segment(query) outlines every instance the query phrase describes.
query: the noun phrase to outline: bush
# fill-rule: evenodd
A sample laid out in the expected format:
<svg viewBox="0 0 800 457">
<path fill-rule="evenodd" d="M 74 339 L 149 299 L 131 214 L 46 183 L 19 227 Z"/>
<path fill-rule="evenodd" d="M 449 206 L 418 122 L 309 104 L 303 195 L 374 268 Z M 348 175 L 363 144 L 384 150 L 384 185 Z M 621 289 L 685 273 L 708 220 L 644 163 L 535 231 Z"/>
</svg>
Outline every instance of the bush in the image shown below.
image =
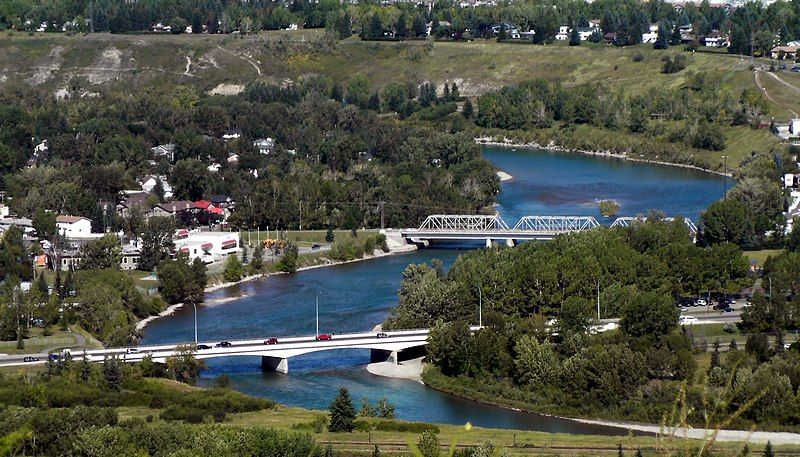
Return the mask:
<svg viewBox="0 0 800 457">
<path fill-rule="evenodd" d="M 226 417 L 226 412 L 223 410 L 215 410 L 213 414 L 213 416 L 214 422 L 221 423 L 225 421 Z"/>
<path fill-rule="evenodd" d="M 662 62 L 664 62 L 662 69 L 662 73 L 667 74 L 671 74 L 679 72 L 686 68 L 686 58 L 683 54 L 678 54 L 673 57 L 665 56 L 662 58 Z"/>
<path fill-rule="evenodd" d="M 437 434 L 440 433 L 439 427 L 435 424 L 420 422 L 407 422 L 392 420 L 379 420 L 375 421 L 365 420 L 357 420 L 355 423 L 355 429 L 361 431 L 367 431 L 372 430 L 388 432 L 411 433 L 420 434 L 426 432 Z"/>
<path fill-rule="evenodd" d="M 641 53 L 636 52 L 632 57 L 632 60 L 635 62 L 641 62 L 645 60 L 645 56 Z"/>
</svg>

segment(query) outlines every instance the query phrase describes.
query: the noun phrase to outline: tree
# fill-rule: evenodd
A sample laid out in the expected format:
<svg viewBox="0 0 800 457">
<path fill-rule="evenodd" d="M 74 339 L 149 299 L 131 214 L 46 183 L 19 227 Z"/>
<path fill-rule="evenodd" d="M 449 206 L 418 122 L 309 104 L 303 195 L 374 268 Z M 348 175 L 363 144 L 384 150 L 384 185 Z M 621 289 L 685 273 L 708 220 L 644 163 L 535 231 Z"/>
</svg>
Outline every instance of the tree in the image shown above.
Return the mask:
<svg viewBox="0 0 800 457">
<path fill-rule="evenodd" d="M 748 208 L 743 202 L 731 198 L 718 201 L 711 204 L 701 217 L 702 235 L 706 243 L 712 244 L 726 242 L 733 243 L 745 247 L 752 245 L 755 237 L 753 223 Z"/>
<path fill-rule="evenodd" d="M 164 300 L 171 305 L 184 302 L 201 303 L 204 298 L 204 289 L 206 282 L 206 267 L 197 257 L 191 264 L 184 254 L 173 260 L 164 260 L 158 265 L 157 272 L 159 283 L 158 290 Z"/>
<path fill-rule="evenodd" d="M 244 269 L 240 260 L 237 255 L 233 254 L 228 256 L 226 260 L 223 274 L 225 281 L 230 282 L 235 282 L 240 281 L 244 273 Z"/>
<path fill-rule="evenodd" d="M 122 387 L 123 377 L 123 372 L 121 363 L 116 356 L 105 356 L 102 369 L 103 377 L 107 387 L 111 390 L 116 391 L 120 391 Z"/>
<path fill-rule="evenodd" d="M 278 264 L 278 270 L 290 273 L 296 272 L 298 267 L 298 249 L 296 245 L 290 242 L 286 247 L 283 255 L 280 260 Z"/>
<path fill-rule="evenodd" d="M 165 196 L 165 192 L 164 185 L 161 179 L 157 177 L 156 182 L 152 190 L 152 193 L 156 195 L 160 203 L 165 201 L 164 200 Z"/>
<path fill-rule="evenodd" d="M 520 383 L 524 385 L 538 386 L 543 387 L 557 380 L 560 373 L 560 366 L 558 357 L 552 344 L 548 341 L 539 343 L 537 339 L 528 335 L 523 335 L 517 343 L 516 348 L 517 357 L 515 361 L 516 376 Z"/>
<path fill-rule="evenodd" d="M 657 38 L 653 46 L 654 49 L 661 50 L 669 48 L 669 44 L 668 31 L 663 23 L 659 24 Z"/>
<path fill-rule="evenodd" d="M 256 272 L 260 271 L 263 267 L 263 261 L 264 251 L 263 244 L 260 242 L 256 244 L 250 264 L 251 269 Z"/>
<path fill-rule="evenodd" d="M 654 292 L 646 292 L 636 295 L 622 310 L 620 322 L 621 331 L 626 335 L 633 338 L 649 338 L 653 341 L 659 341 L 676 327 L 678 312 L 670 297 Z"/>
<path fill-rule="evenodd" d="M 188 25 L 187 21 L 180 17 L 174 17 L 170 22 L 171 34 L 179 34 L 184 33 Z"/>
<path fill-rule="evenodd" d="M 41 207 L 36 210 L 32 219 L 32 225 L 35 230 L 37 235 L 40 240 L 52 240 L 56 232 L 56 216 L 54 212 L 46 211 Z"/>
<path fill-rule="evenodd" d="M 84 270 L 103 269 L 118 269 L 120 265 L 122 248 L 118 237 L 114 234 L 108 234 L 97 240 L 93 240 L 85 243 L 81 249 L 81 255 L 80 268 Z"/>
<path fill-rule="evenodd" d="M 383 28 L 382 23 L 380 17 L 378 13 L 373 13 L 370 20 L 369 27 L 366 34 L 366 39 L 379 39 L 383 37 Z"/>
<path fill-rule="evenodd" d="M 748 336 L 745 346 L 745 350 L 756 358 L 760 362 L 767 361 L 771 356 L 769 343 L 767 335 L 763 333 L 756 333 Z"/>
<path fill-rule="evenodd" d="M 421 14 L 416 13 L 412 20 L 412 26 L 411 30 L 412 34 L 415 38 L 425 37 L 427 33 L 427 28 L 424 20 Z"/>
<path fill-rule="evenodd" d="M 355 421 L 357 414 L 348 390 L 345 388 L 341 388 L 337 397 L 330 405 L 330 422 L 328 428 L 330 432 L 352 432 L 355 428 Z"/>
<path fill-rule="evenodd" d="M 198 360 L 194 355 L 194 349 L 190 344 L 176 347 L 177 354 L 166 358 L 166 367 L 167 371 L 172 378 L 178 381 L 191 385 L 195 385 L 200 376 L 200 372 L 206 368 L 206 364 L 202 360 Z"/>
<path fill-rule="evenodd" d="M 794 252 L 800 253 L 800 217 L 795 217 L 792 222 L 792 230 L 788 235 L 786 239 L 786 250 Z"/>
<path fill-rule="evenodd" d="M 584 333 L 588 330 L 589 322 L 592 316 L 592 305 L 588 300 L 582 297 L 575 296 L 571 296 L 562 304 L 558 319 L 558 326 L 560 331 L 565 334 L 574 333 Z"/>
<path fill-rule="evenodd" d="M 386 419 L 395 419 L 395 405 L 389 402 L 387 397 L 383 395 L 379 400 L 376 406 L 376 413 L 378 417 Z"/>
<path fill-rule="evenodd" d="M 170 180 L 172 184 L 174 192 L 176 198 L 196 201 L 202 198 L 208 185 L 208 171 L 206 165 L 201 161 L 194 159 L 184 159 L 178 161 L 173 168 Z"/>
<path fill-rule="evenodd" d="M 142 236 L 142 243 L 140 259 L 138 266 L 139 270 L 151 271 L 160 263 L 168 258 L 174 247 L 173 237 L 175 230 L 175 219 L 171 217 L 161 217 L 155 216 L 147 219 Z"/>
<path fill-rule="evenodd" d="M 578 32 L 577 27 L 572 27 L 572 28 L 569 41 L 569 46 L 578 46 L 582 43 L 581 42 L 580 36 Z"/>
<path fill-rule="evenodd" d="M 408 37 L 409 31 L 405 12 L 401 12 L 397 20 L 395 28 L 395 35 L 399 38 L 404 39 Z"/>
<path fill-rule="evenodd" d="M 418 454 L 424 457 L 437 457 L 441 456 L 439 439 L 433 431 L 424 431 L 421 435 L 417 444 Z"/>
<path fill-rule="evenodd" d="M 669 40 L 669 44 L 673 46 L 680 45 L 682 40 L 680 28 L 680 21 L 674 24 L 670 24 L 672 28 Z"/>
<path fill-rule="evenodd" d="M 774 452 L 773 447 L 770 440 L 765 445 L 763 453 L 763 457 L 774 457 Z"/>
<path fill-rule="evenodd" d="M 332 227 L 330 224 L 327 228 L 325 238 L 326 242 L 333 242 L 335 238 Z"/>
<path fill-rule="evenodd" d="M 497 43 L 502 42 L 506 40 L 507 38 L 507 34 L 506 25 L 505 23 L 501 23 L 497 38 Z"/>
<path fill-rule="evenodd" d="M 474 111 L 474 109 L 471 100 L 467 97 L 463 105 L 462 114 L 466 119 L 471 119 L 473 115 Z"/>
</svg>

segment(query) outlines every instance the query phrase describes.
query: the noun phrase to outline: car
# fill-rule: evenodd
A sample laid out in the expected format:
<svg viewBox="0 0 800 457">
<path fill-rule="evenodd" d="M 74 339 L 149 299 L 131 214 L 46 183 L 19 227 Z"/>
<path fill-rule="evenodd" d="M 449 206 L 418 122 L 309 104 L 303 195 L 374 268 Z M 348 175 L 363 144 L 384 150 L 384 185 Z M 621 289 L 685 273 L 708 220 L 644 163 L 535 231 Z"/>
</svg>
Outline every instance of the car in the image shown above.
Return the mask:
<svg viewBox="0 0 800 457">
<path fill-rule="evenodd" d="M 380 332 L 375 336 L 378 338 L 387 338 L 390 336 L 386 333 L 384 332 Z"/>
<path fill-rule="evenodd" d="M 231 345 L 231 343 L 227 341 L 223 341 L 216 344 L 215 347 L 230 347 Z"/>
<path fill-rule="evenodd" d="M 690 325 L 697 324 L 700 320 L 693 316 L 680 316 L 679 320 L 679 324 L 682 325 Z"/>
<path fill-rule="evenodd" d="M 126 350 L 126 354 L 135 354 L 139 353 L 139 350 L 136 348 L 127 348 Z"/>
<path fill-rule="evenodd" d="M 58 354 L 53 353 L 48 355 L 49 360 L 56 362 L 61 360 L 61 356 Z"/>
<path fill-rule="evenodd" d="M 39 361 L 39 358 L 30 356 L 25 356 L 27 357 L 24 357 L 23 361 L 27 363 L 31 362 L 35 362 Z"/>
<path fill-rule="evenodd" d="M 723 308 L 721 309 L 721 313 L 729 313 L 733 312 L 733 309 L 729 307 L 725 308 Z"/>
<path fill-rule="evenodd" d="M 329 334 L 320 334 L 316 336 L 316 340 L 319 341 L 328 341 L 332 339 L 331 335 Z"/>
<path fill-rule="evenodd" d="M 793 66 L 791 69 L 792 72 L 796 72 L 800 73 L 800 66 Z"/>
<path fill-rule="evenodd" d="M 278 344 L 278 339 L 274 337 L 273 337 L 264 341 L 264 344 L 269 345 L 273 345 Z"/>
<path fill-rule="evenodd" d="M 204 350 L 211 349 L 211 346 L 204 344 L 199 344 L 196 346 L 196 350 Z"/>
<path fill-rule="evenodd" d="M 697 299 L 695 302 L 695 306 L 707 306 L 708 302 L 707 303 L 706 299 Z"/>
<path fill-rule="evenodd" d="M 319 250 L 321 247 L 322 246 L 318 244 L 314 244 L 311 246 L 311 250 Z"/>
<path fill-rule="evenodd" d="M 682 306 L 681 308 L 680 306 L 680 311 L 683 312 L 687 312 L 689 308 L 684 306 Z"/>
</svg>

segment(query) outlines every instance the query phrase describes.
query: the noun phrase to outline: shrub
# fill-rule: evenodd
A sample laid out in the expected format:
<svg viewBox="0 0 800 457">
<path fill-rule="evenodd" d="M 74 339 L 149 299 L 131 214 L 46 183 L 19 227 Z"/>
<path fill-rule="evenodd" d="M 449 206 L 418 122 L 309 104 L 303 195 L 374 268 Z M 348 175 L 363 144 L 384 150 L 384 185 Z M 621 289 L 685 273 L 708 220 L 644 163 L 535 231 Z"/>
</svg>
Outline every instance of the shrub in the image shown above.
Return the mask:
<svg viewBox="0 0 800 457">
<path fill-rule="evenodd" d="M 213 414 L 213 416 L 214 422 L 221 423 L 225 421 L 226 417 L 226 412 L 223 410 L 215 410 Z"/>
<path fill-rule="evenodd" d="M 632 60 L 635 62 L 641 62 L 645 60 L 645 56 L 641 53 L 636 52 L 632 57 Z"/>
</svg>

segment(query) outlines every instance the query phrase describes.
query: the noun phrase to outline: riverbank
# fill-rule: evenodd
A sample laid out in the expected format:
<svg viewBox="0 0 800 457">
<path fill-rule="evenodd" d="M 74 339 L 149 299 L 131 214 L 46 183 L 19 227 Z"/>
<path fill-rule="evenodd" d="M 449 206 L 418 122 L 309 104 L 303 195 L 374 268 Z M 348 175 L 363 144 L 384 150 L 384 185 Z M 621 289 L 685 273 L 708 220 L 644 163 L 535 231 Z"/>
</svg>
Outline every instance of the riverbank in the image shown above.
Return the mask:
<svg viewBox="0 0 800 457">
<path fill-rule="evenodd" d="M 338 261 L 325 258 L 323 263 L 311 265 L 302 266 L 297 269 L 296 273 L 321 268 L 360 262 L 382 258 L 393 255 L 401 254 L 415 251 L 418 248 L 414 245 L 394 246 L 390 244 L 390 248 L 389 252 L 385 252 L 379 249 L 374 250 L 372 255 L 356 259 L 344 261 Z M 264 279 L 274 275 L 283 274 L 287 272 L 275 271 L 246 276 L 238 281 L 212 284 L 205 287 L 204 292 L 206 294 L 232 287 L 241 284 L 259 279 Z M 136 324 L 136 331 L 139 332 L 144 329 L 147 325 L 155 320 L 172 315 L 179 309 L 185 305 L 184 303 L 179 303 L 170 306 L 159 314 L 147 317 Z M 217 300 L 214 304 L 223 304 L 235 301 L 241 297 L 230 297 L 230 299 Z"/>
<path fill-rule="evenodd" d="M 373 375 L 396 379 L 403 379 L 417 382 L 424 384 L 422 380 L 423 365 L 422 361 L 424 357 L 421 357 L 397 363 L 397 364 L 390 361 L 383 362 L 371 363 L 366 366 L 367 371 Z"/>
<path fill-rule="evenodd" d="M 732 172 L 726 173 L 694 165 L 632 157 L 622 153 L 617 153 L 607 150 L 603 150 L 595 151 L 561 147 L 552 141 L 546 145 L 542 145 L 536 142 L 521 142 L 507 138 L 499 139 L 495 137 L 476 137 L 475 142 L 484 146 L 494 146 L 516 148 L 530 148 L 550 150 L 554 151 L 604 157 L 622 160 L 691 169 L 718 175 L 732 177 Z"/>
</svg>

